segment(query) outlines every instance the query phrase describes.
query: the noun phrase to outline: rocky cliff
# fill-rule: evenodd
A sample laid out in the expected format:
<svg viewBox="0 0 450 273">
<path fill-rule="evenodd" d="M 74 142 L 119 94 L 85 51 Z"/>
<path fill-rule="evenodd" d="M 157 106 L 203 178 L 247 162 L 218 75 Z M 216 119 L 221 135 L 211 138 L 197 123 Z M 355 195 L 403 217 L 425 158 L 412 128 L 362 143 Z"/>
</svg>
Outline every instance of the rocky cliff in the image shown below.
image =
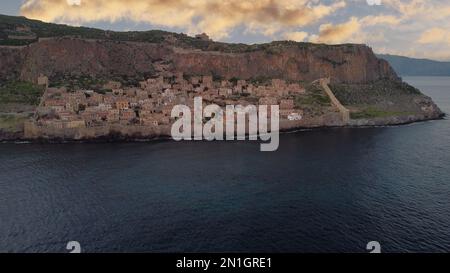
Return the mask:
<svg viewBox="0 0 450 273">
<path fill-rule="evenodd" d="M 299 81 L 312 81 L 318 78 L 331 77 L 332 81 L 338 83 L 368 83 L 382 79 L 399 80 L 398 76 L 386 61 L 378 59 L 369 47 L 362 45 L 337 45 L 333 46 L 287 42 L 274 42 L 258 49 L 235 53 L 179 47 L 170 42 L 153 43 L 139 42 L 126 42 L 106 40 L 93 40 L 74 38 L 51 38 L 42 40 L 23 47 L 0 47 L 0 56 L 5 57 L 0 64 L 0 80 L 18 76 L 23 80 L 32 81 L 36 79 L 39 74 L 45 74 L 51 78 L 60 75 L 88 75 L 92 77 L 102 77 L 144 75 L 148 76 L 166 71 L 171 72 L 183 72 L 188 75 L 212 75 L 226 79 L 237 78 L 241 79 L 276 78 Z"/>
<path fill-rule="evenodd" d="M 217 77 L 250 79 L 251 78 L 283 78 L 289 80 L 302 80 L 309 81 L 328 76 L 336 83 L 367 83 L 383 79 L 399 80 L 396 74 L 387 62 L 376 57 L 370 48 L 364 45 L 349 44 L 332 46 L 321 44 L 299 43 L 288 41 L 249 45 L 223 43 L 186 35 L 157 30 L 137 32 L 117 32 L 104 30 L 47 23 L 22 17 L 0 15 L 0 81 L 18 76 L 23 80 L 35 80 L 39 73 L 52 77 L 67 74 L 97 76 L 122 76 L 149 75 L 162 71 L 180 71 L 186 74 L 211 74 Z"/>
<path fill-rule="evenodd" d="M 334 46 L 307 44 L 301 43 L 280 42 L 272 44 L 273 48 L 246 53 L 220 53 L 204 51 L 193 51 L 184 50 L 174 55 L 174 64 L 177 69 L 196 74 L 206 74 L 210 73 L 228 78 L 241 78 L 245 79 L 262 77 L 267 78 L 283 78 L 287 80 L 296 80 L 310 81 L 329 76 L 334 82 L 343 83 L 367 83 L 382 79 L 398 80 L 397 75 L 386 61 L 377 59 L 370 48 L 364 45 L 338 45 Z"/>
</svg>

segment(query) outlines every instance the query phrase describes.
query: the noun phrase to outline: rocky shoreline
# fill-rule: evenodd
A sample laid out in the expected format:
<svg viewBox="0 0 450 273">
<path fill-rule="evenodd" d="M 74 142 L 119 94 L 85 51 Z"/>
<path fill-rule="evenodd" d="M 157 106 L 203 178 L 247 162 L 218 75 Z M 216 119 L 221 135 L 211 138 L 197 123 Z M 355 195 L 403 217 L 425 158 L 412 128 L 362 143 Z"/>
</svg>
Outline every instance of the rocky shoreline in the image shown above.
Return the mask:
<svg viewBox="0 0 450 273">
<path fill-rule="evenodd" d="M 51 137 L 25 138 L 23 132 L 7 132 L 0 130 L 0 143 L 15 143 L 22 142 L 33 143 L 52 144 L 75 143 L 118 143 L 141 142 L 167 141 L 172 139 L 170 135 L 163 134 L 161 135 L 143 136 L 138 135 L 126 135 L 115 132 L 108 135 L 96 137 L 76 139 L 71 138 Z M 403 117 L 396 116 L 385 118 L 352 120 L 349 125 L 345 125 L 341 126 L 337 125 L 298 126 L 287 128 L 281 128 L 279 133 L 290 133 L 302 131 L 320 130 L 329 129 L 341 129 L 350 128 L 354 129 L 361 128 L 366 128 L 389 127 L 406 125 L 444 119 L 447 115 L 444 113 L 438 113 L 437 116 L 425 118 L 414 115 Z"/>
</svg>

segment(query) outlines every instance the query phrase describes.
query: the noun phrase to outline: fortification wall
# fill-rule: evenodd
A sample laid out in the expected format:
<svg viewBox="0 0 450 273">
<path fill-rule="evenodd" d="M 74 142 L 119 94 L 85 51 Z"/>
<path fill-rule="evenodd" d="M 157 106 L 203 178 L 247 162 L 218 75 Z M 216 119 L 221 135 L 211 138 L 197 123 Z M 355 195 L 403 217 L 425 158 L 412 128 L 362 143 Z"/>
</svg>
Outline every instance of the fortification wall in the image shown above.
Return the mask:
<svg viewBox="0 0 450 273">
<path fill-rule="evenodd" d="M 340 102 L 336 97 L 328 85 L 330 83 L 330 79 L 328 78 L 324 78 L 326 79 L 320 79 L 320 84 L 326 93 L 329 97 L 333 105 L 334 106 L 338 109 L 342 116 L 342 121 L 344 125 L 348 125 L 350 122 L 350 111 L 340 103 Z"/>
</svg>

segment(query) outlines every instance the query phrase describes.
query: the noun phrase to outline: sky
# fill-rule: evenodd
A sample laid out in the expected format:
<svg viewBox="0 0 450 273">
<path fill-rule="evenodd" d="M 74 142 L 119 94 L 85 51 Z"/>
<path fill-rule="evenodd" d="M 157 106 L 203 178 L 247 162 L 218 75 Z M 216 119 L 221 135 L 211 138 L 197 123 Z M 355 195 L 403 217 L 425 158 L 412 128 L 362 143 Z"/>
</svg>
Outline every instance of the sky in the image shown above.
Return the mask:
<svg viewBox="0 0 450 273">
<path fill-rule="evenodd" d="M 19 15 L 48 22 L 87 26 L 120 31 L 160 29 L 193 35 L 205 32 L 216 41 L 247 43 L 259 43 L 277 40 L 290 40 L 331 44 L 348 43 L 364 43 L 372 47 L 376 53 L 386 53 L 421 58 L 440 60 L 450 60 L 450 0 L 21 0 L 2 0 L 0 6 L 0 14 Z"/>
</svg>

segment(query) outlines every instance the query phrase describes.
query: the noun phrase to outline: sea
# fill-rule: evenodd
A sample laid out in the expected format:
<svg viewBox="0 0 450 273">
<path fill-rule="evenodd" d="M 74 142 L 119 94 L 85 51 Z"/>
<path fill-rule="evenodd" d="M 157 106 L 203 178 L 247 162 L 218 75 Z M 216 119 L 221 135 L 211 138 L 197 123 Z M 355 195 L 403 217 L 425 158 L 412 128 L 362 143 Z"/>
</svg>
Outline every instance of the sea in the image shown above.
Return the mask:
<svg viewBox="0 0 450 273">
<path fill-rule="evenodd" d="M 323 129 L 283 134 L 280 138 L 280 148 L 277 152 L 262 153 L 258 142 L 188 142 L 156 141 L 141 143 L 78 143 L 56 144 L 0 143 L 0 252 L 46 252 L 67 253 L 67 242 L 78 241 L 82 252 L 140 252 L 155 253 L 206 252 L 221 253 L 225 252 L 290 253 L 368 252 L 367 243 L 374 241 L 380 244 L 382 252 L 450 252 L 450 123 L 447 119 L 401 126 L 353 129 Z M 450 113 L 450 77 L 404 77 L 407 82 L 420 89 L 434 100 L 444 112 Z"/>
</svg>

